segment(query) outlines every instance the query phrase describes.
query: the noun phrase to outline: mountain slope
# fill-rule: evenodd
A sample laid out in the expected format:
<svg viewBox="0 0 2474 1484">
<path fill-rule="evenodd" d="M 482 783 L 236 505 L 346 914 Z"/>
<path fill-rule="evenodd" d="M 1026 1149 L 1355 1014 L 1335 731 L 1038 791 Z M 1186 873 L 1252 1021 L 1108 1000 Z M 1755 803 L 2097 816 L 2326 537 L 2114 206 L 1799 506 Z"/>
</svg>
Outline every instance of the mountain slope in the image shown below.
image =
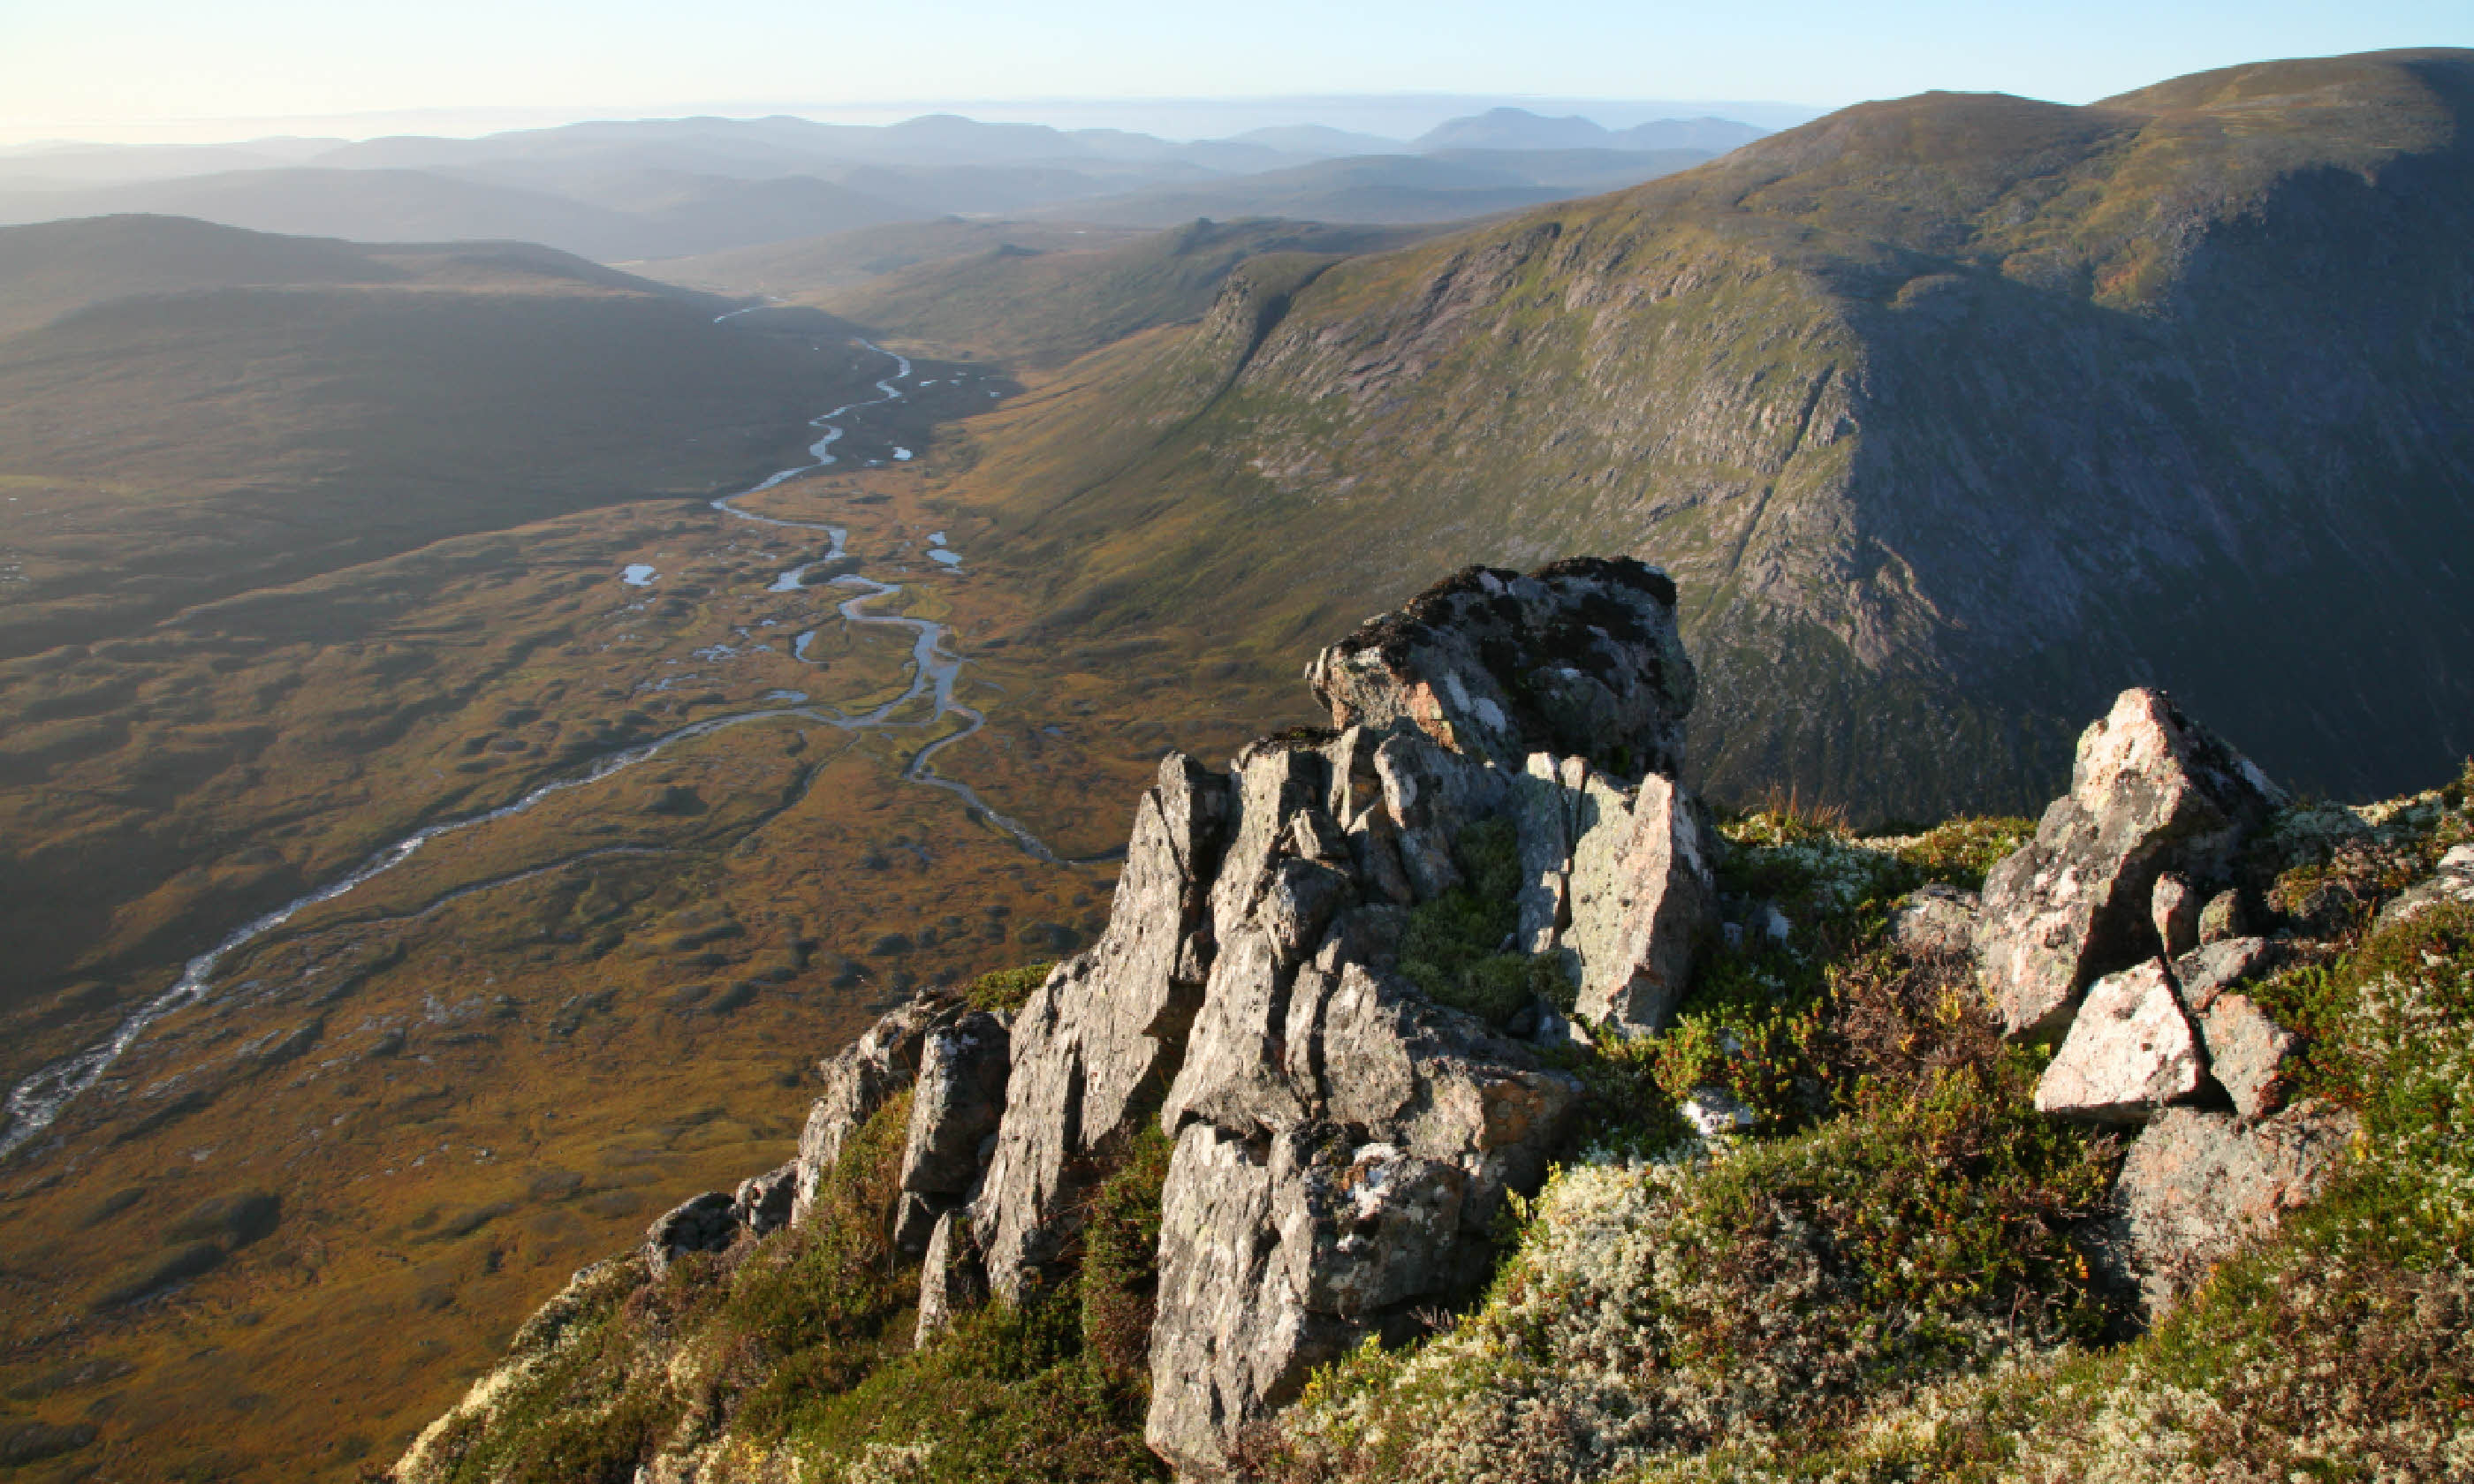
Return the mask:
<svg viewBox="0 0 2474 1484">
<path fill-rule="evenodd" d="M 586 506 L 667 492 L 694 493 L 776 467 L 800 445 L 805 417 L 835 392 L 867 385 L 851 354 L 714 321 L 720 303 L 525 244 L 386 249 L 270 236 L 166 218 L 121 218 L 0 229 L 0 324 L 22 324 L 52 303 L 74 311 L 0 337 L 0 539 L 11 579 L 0 590 L 0 655 L 107 638 L 192 603 L 404 550 L 457 533 L 498 528 Z"/>
<path fill-rule="evenodd" d="M 1093 251 L 1045 252 L 1005 244 L 972 256 L 926 263 L 815 299 L 832 313 L 887 333 L 1030 366 L 1055 365 L 1146 328 L 1199 317 L 1209 307 L 1226 277 L 1246 262 L 1267 258 L 1319 267 L 1346 254 L 1400 246 L 1419 235 L 1415 229 L 1347 227 L 1283 221 L 1196 222 Z"/>
<path fill-rule="evenodd" d="M 1164 226 L 1200 217 L 1274 216 L 1301 220 L 1384 224 L 1415 224 L 1464 220 L 1530 206 L 1609 182 L 1604 173 L 1583 187 L 1545 182 L 1522 167 L 1520 151 L 1489 151 L 1465 158 L 1398 155 L 1374 155 L 1331 159 L 1224 180 L 1155 185 L 1103 200 L 1074 202 L 1048 208 L 1048 214 L 1103 224 Z M 1707 151 L 1615 154 L 1607 164 L 1635 181 L 1701 163 Z M 1559 164 L 1569 158 L 1557 151 Z"/>
<path fill-rule="evenodd" d="M 1633 551 L 1676 572 L 1704 682 L 1694 756 L 1721 793 L 1783 781 L 1893 814 L 2025 803 L 2050 793 L 2077 718 L 2123 682 L 2168 683 L 2247 737 L 2265 766 L 2315 788 L 2366 792 L 2400 786 L 2474 749 L 2474 601 L 2463 576 L 2474 553 L 2474 54 L 2435 51 L 2247 66 L 2188 78 L 2086 108 L 1943 93 L 1848 109 L 1679 177 L 1329 270 L 1302 288 L 1237 275 L 1201 330 L 1117 346 L 982 437 L 969 495 L 1009 522 L 1020 559 L 1054 574 L 1059 611 L 1105 628 L 1193 622 L 1278 653 L 1461 561 L 1524 565 L 1573 551 Z"/>
</svg>

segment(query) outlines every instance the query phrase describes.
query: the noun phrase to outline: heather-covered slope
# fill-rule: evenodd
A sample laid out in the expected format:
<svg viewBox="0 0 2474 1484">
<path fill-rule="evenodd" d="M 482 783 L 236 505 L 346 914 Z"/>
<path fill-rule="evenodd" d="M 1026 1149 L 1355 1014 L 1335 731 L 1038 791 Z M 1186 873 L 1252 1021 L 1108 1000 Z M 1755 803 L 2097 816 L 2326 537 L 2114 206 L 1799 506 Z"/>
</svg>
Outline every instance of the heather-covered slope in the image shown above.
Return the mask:
<svg viewBox="0 0 2474 1484">
<path fill-rule="evenodd" d="M 1298 660 L 1307 638 L 1406 593 L 1423 573 L 1473 560 L 1521 565 L 1575 550 L 1631 550 L 1676 572 L 1706 685 L 1693 755 L 1720 793 L 1783 779 L 1881 815 L 2029 803 L 2059 779 L 2074 719 L 2125 682 L 2167 683 L 2246 739 L 2267 766 L 2308 786 L 2359 793 L 2398 788 L 2474 748 L 2474 682 L 2455 659 L 2474 643 L 2474 159 L 2465 137 L 2474 53 L 2432 52 L 2240 66 L 2076 108 L 1995 95 L 1932 95 L 1851 108 L 1675 178 L 1336 268 L 1269 261 L 1239 273 L 1199 329 L 1121 342 L 988 426 L 962 493 L 1006 521 L 1011 558 L 1046 571 L 1076 619 L 1132 629 L 1195 621 Z"/>
</svg>

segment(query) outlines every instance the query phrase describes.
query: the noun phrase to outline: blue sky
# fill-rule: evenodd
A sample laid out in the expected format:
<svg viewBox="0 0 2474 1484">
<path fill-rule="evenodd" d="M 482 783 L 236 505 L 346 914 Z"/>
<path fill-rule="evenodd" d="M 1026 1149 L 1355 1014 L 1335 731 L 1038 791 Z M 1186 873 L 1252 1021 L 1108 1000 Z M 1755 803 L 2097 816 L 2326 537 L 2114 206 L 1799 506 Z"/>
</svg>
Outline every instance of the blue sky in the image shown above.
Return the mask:
<svg viewBox="0 0 2474 1484">
<path fill-rule="evenodd" d="M 777 110 L 857 117 L 889 106 L 994 100 L 1218 97 L 1415 91 L 1571 99 L 1780 100 L 1822 108 L 1935 88 L 2005 91 L 2079 103 L 2193 70 L 2247 60 L 2421 45 L 2474 46 L 2474 1 L 2107 0 L 2071 4 L 1771 0 L 1760 6 L 1633 0 L 1473 4 L 1456 0 L 1252 0 L 1204 6 L 1178 0 L 891 0 L 867 6 L 826 0 L 447 0 L 356 5 L 325 0 L 0 0 L 0 143 L 35 137 L 234 137 L 233 125 L 308 124 L 357 134 L 402 127 L 400 113 L 450 133 L 563 118 Z"/>
</svg>

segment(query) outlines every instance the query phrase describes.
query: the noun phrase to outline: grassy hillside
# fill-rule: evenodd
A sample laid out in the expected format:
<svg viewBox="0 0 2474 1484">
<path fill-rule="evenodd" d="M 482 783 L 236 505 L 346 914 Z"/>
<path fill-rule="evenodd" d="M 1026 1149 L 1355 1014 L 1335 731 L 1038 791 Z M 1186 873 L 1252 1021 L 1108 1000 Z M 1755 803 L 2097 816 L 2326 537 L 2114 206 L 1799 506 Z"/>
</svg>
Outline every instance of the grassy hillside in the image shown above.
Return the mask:
<svg viewBox="0 0 2474 1484">
<path fill-rule="evenodd" d="M 0 309 L 24 321 L 59 305 L 72 311 L 0 340 L 0 539 L 12 579 L 0 589 L 0 655 L 109 637 L 199 601 L 402 551 L 450 534 L 501 527 L 585 506 L 664 492 L 699 493 L 779 467 L 800 448 L 805 420 L 833 392 L 867 385 L 849 350 L 713 323 L 718 305 L 537 248 L 377 249 L 247 233 L 168 219 L 126 218 L 0 230 Z"/>
<path fill-rule="evenodd" d="M 764 295 L 788 299 L 857 284 L 919 264 L 986 253 L 1008 248 L 1042 251 L 1066 251 L 1109 246 L 1146 234 L 1148 229 L 1097 227 L 1068 223 L 992 222 L 948 218 L 930 222 L 889 224 L 797 241 L 634 265 L 637 272 L 691 288 L 733 295 Z"/>
<path fill-rule="evenodd" d="M 1416 229 L 1323 226 L 1313 222 L 1269 221 L 1198 222 L 1093 251 L 1041 252 L 1007 244 L 969 257 L 923 264 L 850 289 L 815 297 L 832 313 L 887 333 L 952 350 L 1033 367 L 1052 367 L 1152 326 L 1198 318 L 1209 307 L 1226 276 L 1242 263 L 1270 257 L 1326 265 L 1346 254 L 1382 250 L 1421 236 Z"/>
<path fill-rule="evenodd" d="M 1197 330 L 1122 342 L 988 424 L 959 495 L 1005 524 L 1010 547 L 1080 621 L 1135 632 L 1175 615 L 1293 666 L 1319 635 L 1468 560 L 1521 566 L 1571 552 L 1631 551 L 1675 570 L 1704 683 L 1694 753 L 1722 794 L 1786 781 L 1873 813 L 1930 817 L 1961 805 L 2017 807 L 2050 794 L 2077 719 L 2122 683 L 2165 682 L 2247 739 L 2266 766 L 2312 786 L 2360 794 L 2396 786 L 2474 750 L 2474 603 L 2461 575 L 2474 549 L 2474 180 L 2466 132 L 2474 57 L 2462 51 L 2264 64 L 2191 78 L 2086 108 L 1947 93 L 1856 108 L 1643 187 L 1334 266 L 1303 285 L 1238 275 Z"/>
<path fill-rule="evenodd" d="M 1102 224 L 1160 227 L 1200 217 L 1268 217 L 1372 224 L 1423 224 L 1459 221 L 1515 210 L 1613 182 L 1604 176 L 1577 184 L 1540 179 L 1522 167 L 1517 152 L 1475 152 L 1492 158 L 1472 159 L 1398 155 L 1346 157 L 1267 171 L 1231 180 L 1154 185 L 1128 194 L 1047 207 L 1047 213 Z M 1634 155 L 1628 180 L 1642 180 L 1709 159 L 1708 151 L 1673 151 Z"/>
</svg>

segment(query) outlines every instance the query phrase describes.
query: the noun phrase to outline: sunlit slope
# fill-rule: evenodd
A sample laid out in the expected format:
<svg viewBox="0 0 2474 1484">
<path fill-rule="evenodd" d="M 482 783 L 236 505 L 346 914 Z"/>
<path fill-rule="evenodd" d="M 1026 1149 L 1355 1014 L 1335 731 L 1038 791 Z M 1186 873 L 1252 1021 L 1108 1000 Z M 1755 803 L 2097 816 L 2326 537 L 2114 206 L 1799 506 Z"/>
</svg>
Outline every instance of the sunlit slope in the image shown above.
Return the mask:
<svg viewBox="0 0 2474 1484">
<path fill-rule="evenodd" d="M 1329 226 L 1312 222 L 1263 220 L 1218 223 L 1197 220 L 1177 227 L 1082 251 L 1041 251 L 1006 244 L 969 256 L 921 264 L 849 289 L 818 296 L 813 301 L 853 322 L 934 346 L 1034 367 L 1056 365 L 1145 328 L 1197 318 L 1209 308 L 1224 280 L 1243 262 L 1282 255 L 1328 263 L 1343 255 L 1403 246 L 1428 234 L 1418 228 Z"/>
<path fill-rule="evenodd" d="M 2474 156 L 2464 140 L 2474 53 L 2430 52 L 2248 66 L 2189 78 L 2082 109 L 1997 96 L 1935 94 L 1849 109 L 1677 178 L 1304 275 L 1263 261 L 1235 275 L 1200 329 L 1121 342 L 985 425 L 967 491 L 1008 524 L 1009 555 L 1050 575 L 1059 611 L 1105 628 L 1201 620 L 1279 658 L 1467 560 L 1525 565 L 1566 552 L 1634 551 L 1677 572 L 1704 683 L 1695 755 L 1721 791 L 1784 782 L 1898 815 L 2025 803 L 2052 792 L 2074 719 L 2125 682 L 2162 682 L 2241 733 L 2273 773 L 2339 792 L 2393 791 L 2474 747 Z"/>
<path fill-rule="evenodd" d="M 837 390 L 865 385 L 845 345 L 713 323 L 721 305 L 541 249 L 516 245 L 387 249 L 266 236 L 169 219 L 130 218 L 0 230 L 0 313 L 22 324 L 49 305 L 69 311 L 0 339 L 0 655 L 107 637 L 198 601 L 401 551 L 447 535 L 505 527 L 582 506 L 660 493 L 705 493 L 782 465 L 803 441 L 804 420 Z"/>
</svg>

